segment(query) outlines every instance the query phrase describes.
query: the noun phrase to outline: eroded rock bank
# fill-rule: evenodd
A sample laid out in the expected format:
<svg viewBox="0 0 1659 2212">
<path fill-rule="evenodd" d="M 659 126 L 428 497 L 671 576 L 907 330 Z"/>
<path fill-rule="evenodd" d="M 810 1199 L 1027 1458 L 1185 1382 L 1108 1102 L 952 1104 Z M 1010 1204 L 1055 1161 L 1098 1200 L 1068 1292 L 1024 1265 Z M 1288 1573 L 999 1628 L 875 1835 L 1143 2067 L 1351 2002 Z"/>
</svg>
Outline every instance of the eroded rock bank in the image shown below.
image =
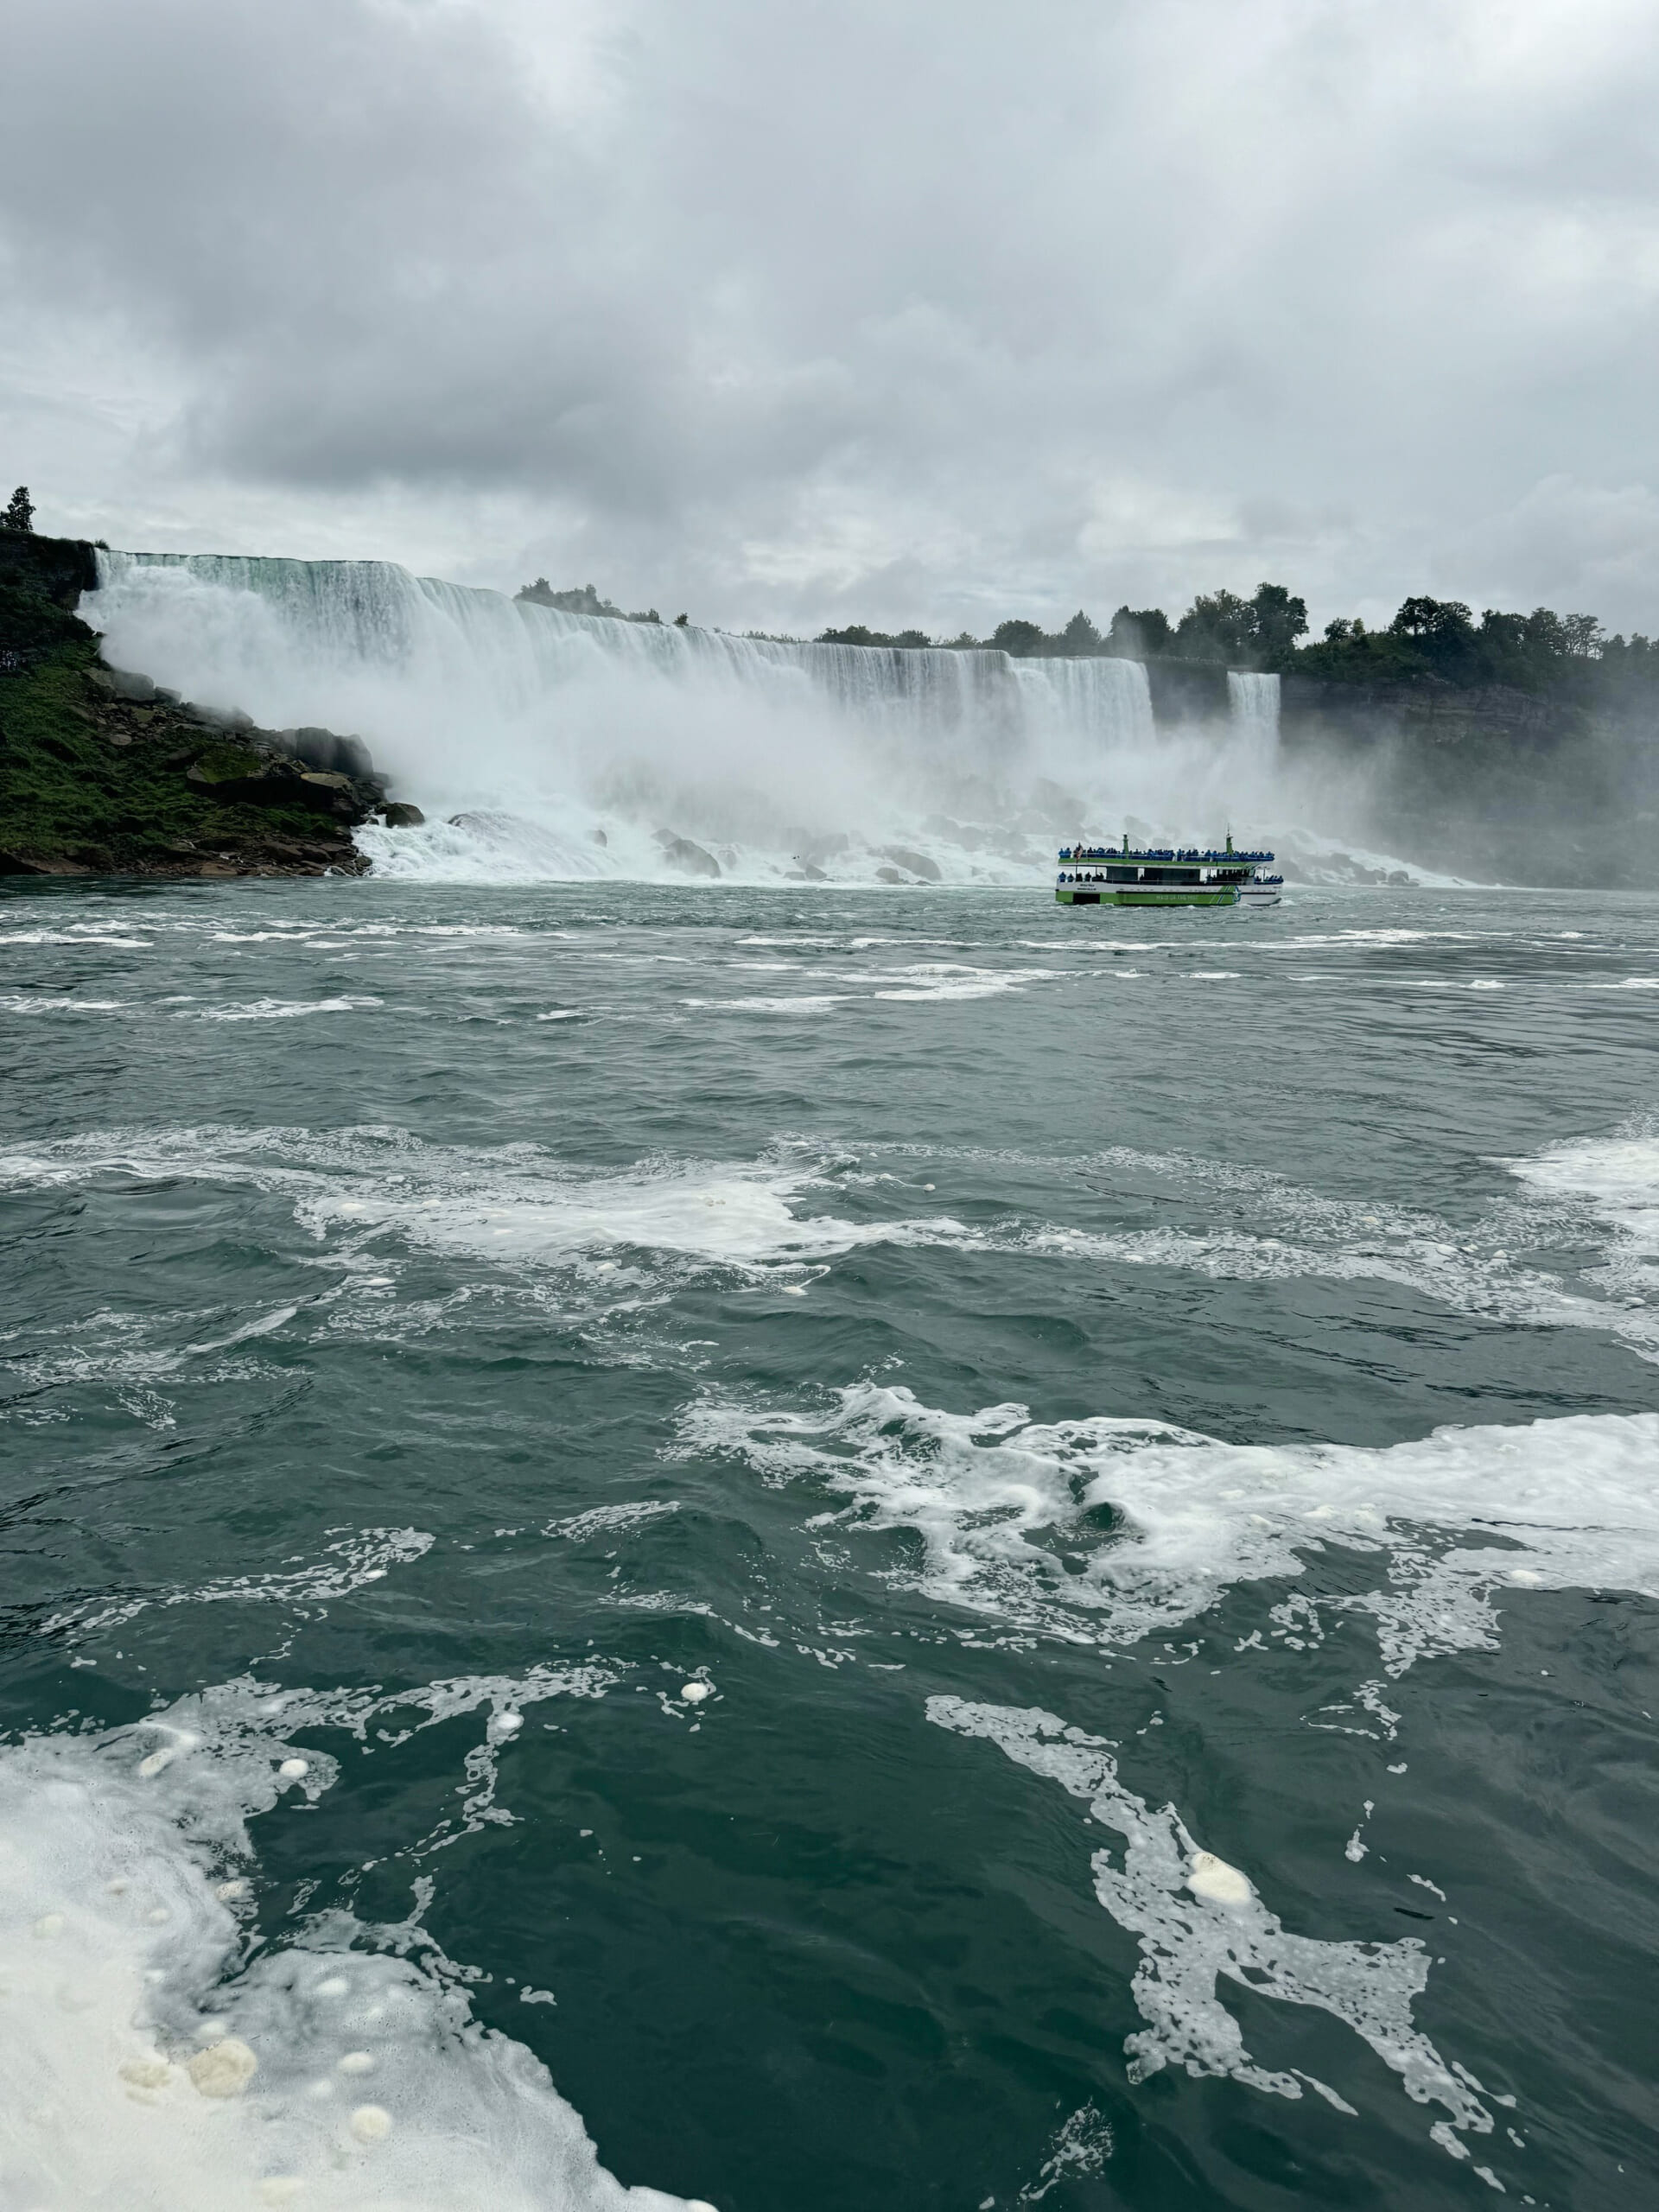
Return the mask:
<svg viewBox="0 0 1659 2212">
<path fill-rule="evenodd" d="M 83 542 L 0 533 L 0 874 L 210 877 L 362 874 L 369 865 L 353 843 L 353 830 L 377 817 L 397 824 L 420 820 L 417 810 L 392 803 L 362 741 L 322 729 L 262 730 L 244 715 L 198 706 L 137 673 L 108 666 L 96 635 L 73 612 L 82 591 L 96 586 L 95 554 Z"/>
</svg>

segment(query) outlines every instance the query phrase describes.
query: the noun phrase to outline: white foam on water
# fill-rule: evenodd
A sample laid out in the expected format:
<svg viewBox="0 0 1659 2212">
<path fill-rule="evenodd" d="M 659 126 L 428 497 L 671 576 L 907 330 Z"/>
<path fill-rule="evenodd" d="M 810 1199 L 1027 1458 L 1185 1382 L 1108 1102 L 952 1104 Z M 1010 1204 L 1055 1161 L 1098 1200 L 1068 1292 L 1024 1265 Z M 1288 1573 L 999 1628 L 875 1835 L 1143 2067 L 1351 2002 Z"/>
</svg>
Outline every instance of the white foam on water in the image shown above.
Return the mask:
<svg viewBox="0 0 1659 2212">
<path fill-rule="evenodd" d="M 193 1130 L 102 1133 L 0 1154 L 0 1187 L 74 1186 L 110 1175 L 157 1181 L 185 1176 L 271 1191 L 288 1198 L 299 1222 L 318 1237 L 391 1230 L 421 1247 L 548 1266 L 575 1262 L 594 1251 L 631 1246 L 711 1264 L 763 1269 L 775 1263 L 832 1255 L 896 1234 L 893 1224 L 859 1224 L 834 1217 L 797 1216 L 791 1205 L 824 1180 L 817 1156 L 728 1165 L 650 1160 L 620 1175 L 572 1172 L 534 1146 L 508 1146 L 493 1152 L 426 1146 L 398 1131 L 237 1130 L 212 1128 Z M 948 1222 L 937 1225 L 944 1236 L 967 1232 Z"/>
<path fill-rule="evenodd" d="M 0 933 L 0 947 L 13 945 L 72 945 L 78 948 L 153 949 L 153 940 L 117 934 L 108 930 L 89 927 L 63 931 L 21 931 Z"/>
<path fill-rule="evenodd" d="M 957 963 L 920 963 L 902 969 L 889 982 L 871 994 L 875 1000 L 918 1003 L 933 1001 L 976 999 L 1020 991 L 1033 982 L 1054 979 L 1055 971 L 1046 969 L 986 969 Z"/>
<path fill-rule="evenodd" d="M 284 1783 L 279 1769 L 294 1758 L 279 1730 L 327 1724 L 331 1701 L 243 1682 L 185 1701 L 137 1727 L 97 1735 L 34 1737 L 0 1751 L 0 2164 L 7 2203 L 60 2212 L 105 2204 L 125 2212 L 207 2212 L 289 2202 L 338 2212 L 695 2212 L 686 2201 L 648 2188 L 626 2189 L 603 2168 L 579 2118 L 525 2045 L 477 2024 L 457 1973 L 413 1918 L 395 1929 L 365 1929 L 344 1911 L 321 1915 L 291 1940 L 257 1948 L 243 1930 L 248 1882 L 225 1871 L 252 1864 L 247 1819 L 271 1814 L 287 1788 L 314 1798 L 334 1780 L 334 1761 L 312 1751 L 304 1775 Z"/>
<path fill-rule="evenodd" d="M 1549 1197 L 1584 1201 L 1593 1215 L 1613 1224 L 1641 1253 L 1659 1251 L 1659 1133 L 1649 1123 L 1609 1139 L 1572 1141 L 1553 1147 L 1535 1158 L 1504 1162 L 1516 1177 Z"/>
<path fill-rule="evenodd" d="M 1315 2076 L 1260 2065 L 1245 2047 L 1242 2029 L 1217 1992 L 1223 1977 L 1258 1995 L 1325 2012 L 1368 2044 L 1416 2103 L 1439 2105 L 1450 2118 L 1436 2126 L 1485 2135 L 1494 2125 L 1466 2069 L 1452 2069 L 1412 2021 L 1412 2004 L 1427 1986 L 1430 1961 L 1420 1940 L 1332 1942 L 1287 1931 L 1246 1876 L 1200 1847 L 1172 1805 L 1154 1809 L 1120 1782 L 1112 1745 L 1039 1708 L 1012 1708 L 935 1695 L 926 1703 L 929 1720 L 955 1733 L 992 1742 L 1010 1759 L 1086 1803 L 1090 1817 L 1122 1837 L 1121 1866 L 1106 1849 L 1090 1859 L 1096 1897 L 1113 1919 L 1141 1939 L 1131 1993 L 1147 2026 L 1126 2039 L 1129 2078 L 1136 2083 L 1171 2064 L 1195 2077 L 1224 2075 L 1261 2091 L 1299 2100 L 1305 2083 L 1346 2114 L 1355 2109 Z"/>
<path fill-rule="evenodd" d="M 1659 1363 L 1659 1311 L 1565 1288 L 1559 1277 L 1515 1264 L 1503 1249 L 1478 1250 L 1433 1216 L 1304 1192 L 1271 1175 L 1218 1162 L 1109 1151 L 1092 1156 L 1103 1164 L 1195 1182 L 1294 1232 L 1283 1236 L 1239 1227 L 1103 1231 L 1030 1223 L 1014 1215 L 971 1228 L 947 1213 L 863 1221 L 806 1210 L 820 1192 L 843 1192 L 842 1157 L 798 1145 L 746 1163 L 645 1160 L 624 1173 L 582 1173 L 530 1145 L 488 1150 L 426 1146 L 400 1131 L 207 1128 L 108 1132 L 0 1152 L 0 1187 L 74 1186 L 105 1175 L 240 1183 L 287 1196 L 299 1221 L 322 1242 L 392 1233 L 419 1247 L 541 1268 L 569 1266 L 597 1252 L 630 1247 L 696 1264 L 764 1273 L 780 1265 L 833 1259 L 872 1246 L 1022 1254 L 1071 1268 L 1165 1267 L 1220 1280 L 1264 1281 L 1311 1278 L 1390 1283 L 1451 1311 L 1514 1325 L 1588 1329 L 1611 1336 L 1643 1359 Z"/>
<path fill-rule="evenodd" d="M 252 1001 L 210 1008 L 184 1019 L 226 1021 L 284 1020 L 322 1014 L 354 1013 L 378 1007 L 384 1002 L 379 998 L 368 995 L 343 995 L 317 1001 L 284 1001 L 267 997 Z"/>
<path fill-rule="evenodd" d="M 1016 2205 L 1039 2203 L 1055 2188 L 1067 2182 L 1088 2179 L 1096 2174 L 1114 2153 L 1115 2131 L 1092 2102 L 1074 2110 L 1054 2133 L 1035 2179 L 1022 2187 L 1015 2201 Z"/>
<path fill-rule="evenodd" d="M 1161 1229 L 1124 1234 L 1094 1234 L 1080 1230 L 1033 1229 L 1023 1238 L 1029 1249 L 1100 1266 L 1168 1267 L 1220 1280 L 1261 1281 L 1311 1279 L 1392 1283 L 1454 1312 L 1515 1325 L 1586 1329 L 1612 1336 L 1641 1359 L 1659 1364 L 1659 1313 L 1623 1306 L 1563 1287 L 1559 1277 L 1514 1264 L 1504 1253 L 1482 1253 L 1446 1241 L 1454 1232 L 1438 1224 L 1445 1235 L 1392 1236 L 1319 1245 L 1229 1229 L 1200 1233 Z"/>
<path fill-rule="evenodd" d="M 725 999 L 687 998 L 680 1002 L 688 1008 L 719 1008 L 729 1010 L 800 1015 L 817 1014 L 849 1001 L 847 994 L 827 994 L 791 996 L 769 996 L 759 995 Z"/>
<path fill-rule="evenodd" d="M 643 1501 L 598 1507 L 547 1523 L 543 1533 L 573 1541 L 587 1541 L 599 1536 L 626 1535 L 652 1522 L 679 1512 L 679 1501 Z"/>
<path fill-rule="evenodd" d="M 1325 932 L 1300 932 L 1281 940 L 1287 949 L 1312 945 L 1335 946 L 1357 945 L 1389 946 L 1428 943 L 1477 943 L 1493 933 L 1483 931 L 1439 931 L 1398 927 L 1367 929 L 1353 928 Z"/>
<path fill-rule="evenodd" d="M 99 1013 L 120 1010 L 124 1001 L 102 1001 L 65 995 L 49 995 L 35 993 L 0 995 L 0 1012 L 28 1015 L 55 1012 Z"/>
<path fill-rule="evenodd" d="M 430 1247 L 543 1264 L 568 1261 L 595 1250 L 636 1247 L 705 1262 L 753 1267 L 846 1250 L 859 1234 L 843 1221 L 795 1217 L 787 1202 L 810 1178 L 810 1172 L 669 1168 L 500 1192 L 485 1199 L 445 1199 L 411 1213 L 404 1204 L 361 1202 L 359 1217 L 374 1211 L 414 1241 Z M 330 1218 L 329 1202 L 319 1199 L 302 1211 L 314 1224 Z"/>
<path fill-rule="evenodd" d="M 268 1604 L 289 1608 L 321 1607 L 385 1578 L 392 1568 L 424 1556 L 435 1540 L 429 1532 L 407 1528 L 355 1530 L 334 1536 L 320 1559 L 290 1560 L 277 1571 L 221 1578 L 199 1586 L 178 1587 L 116 1600 L 89 1599 L 47 1618 L 41 1625 L 43 1633 L 71 1630 L 84 1635 L 125 1622 L 150 1609 L 219 1603 Z"/>
<path fill-rule="evenodd" d="M 297 1310 L 289 1306 L 251 1322 L 215 1343 L 157 1345 L 153 1335 L 206 1318 L 188 1313 L 160 1317 L 101 1310 L 64 1326 L 35 1326 L 31 1346 L 6 1354 L 0 1368 L 22 1380 L 30 1395 L 83 1384 L 105 1387 L 125 1411 L 154 1427 L 175 1426 L 175 1405 L 159 1392 L 185 1382 L 193 1387 L 249 1381 L 258 1374 L 257 1363 L 249 1357 L 211 1358 L 278 1327 Z"/>
<path fill-rule="evenodd" d="M 1055 970 L 1025 969 L 996 969 L 963 963 L 921 962 L 888 969 L 816 969 L 792 963 L 770 970 L 793 974 L 808 982 L 829 982 L 846 988 L 820 995 L 748 996 L 722 999 L 696 997 L 681 1001 L 686 1006 L 782 1012 L 817 1011 L 835 1005 L 872 1001 L 918 1004 L 986 998 L 1022 991 L 1034 982 L 1057 979 Z M 761 963 L 731 963 L 731 967 L 755 969 Z"/>
<path fill-rule="evenodd" d="M 1122 1646 L 1185 1625 L 1238 1584 L 1300 1580 L 1306 1558 L 1333 1545 L 1375 1555 L 1380 1579 L 1374 1589 L 1319 1602 L 1325 1611 L 1369 1618 L 1388 1675 L 1440 1653 L 1497 1647 L 1503 1607 L 1535 1588 L 1617 1588 L 1659 1598 L 1659 1414 L 1575 1416 L 1516 1427 L 1443 1427 L 1418 1441 L 1382 1448 L 1234 1446 L 1155 1421 L 1105 1417 L 1041 1425 L 1014 1402 L 963 1415 L 923 1405 L 907 1389 L 866 1382 L 836 1392 L 817 1414 L 707 1393 L 682 1415 L 676 1450 L 735 1456 L 774 1485 L 803 1481 L 842 1503 L 813 1522 L 849 1530 L 912 1532 L 921 1544 L 915 1560 L 876 1570 L 894 1583 L 986 1618 L 1014 1634 Z M 1325 1632 L 1311 1601 L 1301 1598 L 1296 1626 L 1281 1622 L 1276 1635 L 1311 1644 Z"/>
</svg>

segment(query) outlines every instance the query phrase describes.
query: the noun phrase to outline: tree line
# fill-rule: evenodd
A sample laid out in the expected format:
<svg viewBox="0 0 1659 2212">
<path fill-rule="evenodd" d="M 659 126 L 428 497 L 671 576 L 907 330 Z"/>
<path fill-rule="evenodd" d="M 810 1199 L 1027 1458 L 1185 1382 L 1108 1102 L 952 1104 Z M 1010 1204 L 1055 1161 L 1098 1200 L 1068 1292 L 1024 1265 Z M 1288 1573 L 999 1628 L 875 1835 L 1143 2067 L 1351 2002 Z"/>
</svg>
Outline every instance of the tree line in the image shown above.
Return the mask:
<svg viewBox="0 0 1659 2212">
<path fill-rule="evenodd" d="M 1527 691 L 1589 697 L 1659 690 L 1659 639 L 1608 632 L 1597 617 L 1538 607 L 1527 615 L 1486 609 L 1477 621 L 1469 605 L 1419 594 L 1407 599 L 1387 626 L 1369 627 L 1357 617 L 1327 623 L 1322 639 L 1311 641 L 1306 601 L 1282 585 L 1263 582 L 1249 600 L 1224 588 L 1200 594 L 1174 623 L 1161 608 L 1118 607 L 1104 632 L 1081 610 L 1054 632 L 1023 618 L 1004 620 L 982 639 L 969 634 L 934 640 L 916 628 L 889 634 L 856 625 L 823 631 L 817 643 L 951 650 L 999 649 L 1017 658 L 1105 655 L 1143 659 L 1166 657 L 1351 683 L 1442 681 L 1464 688 L 1497 683 Z"/>
</svg>

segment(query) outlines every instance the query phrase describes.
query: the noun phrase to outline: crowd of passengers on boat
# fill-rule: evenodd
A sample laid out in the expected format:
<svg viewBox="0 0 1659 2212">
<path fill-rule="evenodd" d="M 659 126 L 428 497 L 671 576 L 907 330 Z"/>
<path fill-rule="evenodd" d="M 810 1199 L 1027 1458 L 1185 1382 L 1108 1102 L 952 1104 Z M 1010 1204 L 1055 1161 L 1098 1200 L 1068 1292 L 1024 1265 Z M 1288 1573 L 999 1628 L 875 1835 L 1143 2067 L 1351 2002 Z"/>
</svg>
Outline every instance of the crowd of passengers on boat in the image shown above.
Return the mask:
<svg viewBox="0 0 1659 2212">
<path fill-rule="evenodd" d="M 1057 858 L 1063 863 L 1115 861 L 1141 863 L 1213 864 L 1217 865 L 1252 864 L 1271 861 L 1274 855 L 1267 851 L 1225 851 L 1165 849 L 1133 850 L 1078 845 L 1060 849 Z"/>
<path fill-rule="evenodd" d="M 1103 884 L 1119 880 L 1114 874 L 1103 874 L 1097 869 L 1092 874 L 1062 873 L 1058 880 L 1062 884 Z M 1273 886 L 1282 887 L 1285 880 L 1281 874 L 1266 874 L 1255 873 L 1245 887 Z M 1214 888 L 1222 888 L 1232 879 L 1219 879 Z M 1125 856 L 1109 855 L 1105 858 L 1122 860 Z M 1128 858 L 1132 864 L 1140 856 L 1130 855 Z M 1154 879 L 1151 887 L 1161 887 Z M 1200 887 L 1207 889 L 1213 887 L 1205 885 Z"/>
</svg>

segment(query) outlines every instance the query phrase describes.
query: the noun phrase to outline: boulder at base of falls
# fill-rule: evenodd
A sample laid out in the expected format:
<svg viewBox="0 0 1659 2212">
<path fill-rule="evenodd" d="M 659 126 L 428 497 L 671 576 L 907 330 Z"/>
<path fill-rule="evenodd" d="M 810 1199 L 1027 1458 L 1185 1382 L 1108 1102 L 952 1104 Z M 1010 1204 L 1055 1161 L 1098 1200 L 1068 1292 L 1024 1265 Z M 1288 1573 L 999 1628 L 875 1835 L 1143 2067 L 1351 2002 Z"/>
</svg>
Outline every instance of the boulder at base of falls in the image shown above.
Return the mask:
<svg viewBox="0 0 1659 2212">
<path fill-rule="evenodd" d="M 360 738 L 312 726 L 276 733 L 276 742 L 305 766 L 314 771 L 339 772 L 359 780 L 374 776 L 373 764 L 369 750 Z"/>
<path fill-rule="evenodd" d="M 942 881 L 942 873 L 937 862 L 928 856 L 905 848 L 891 846 L 881 849 L 886 858 L 914 876 L 928 881 L 938 882 Z"/>
<path fill-rule="evenodd" d="M 657 842 L 669 864 L 688 874 L 717 880 L 722 874 L 720 863 L 712 854 L 696 843 L 664 830 L 658 830 L 655 834 Z"/>
<path fill-rule="evenodd" d="M 423 826 L 426 818 L 421 809 L 411 803 L 388 802 L 381 810 L 382 818 L 388 828 L 398 829 Z"/>
<path fill-rule="evenodd" d="M 883 864 L 874 871 L 877 880 L 895 885 L 902 884 L 907 880 L 897 868 Z"/>
<path fill-rule="evenodd" d="M 378 795 L 341 772 L 306 770 L 287 758 L 267 756 L 226 744 L 207 747 L 187 769 L 186 780 L 192 787 L 224 803 L 276 806 L 296 806 L 334 814 L 343 821 L 354 823 L 366 819 Z"/>
</svg>

